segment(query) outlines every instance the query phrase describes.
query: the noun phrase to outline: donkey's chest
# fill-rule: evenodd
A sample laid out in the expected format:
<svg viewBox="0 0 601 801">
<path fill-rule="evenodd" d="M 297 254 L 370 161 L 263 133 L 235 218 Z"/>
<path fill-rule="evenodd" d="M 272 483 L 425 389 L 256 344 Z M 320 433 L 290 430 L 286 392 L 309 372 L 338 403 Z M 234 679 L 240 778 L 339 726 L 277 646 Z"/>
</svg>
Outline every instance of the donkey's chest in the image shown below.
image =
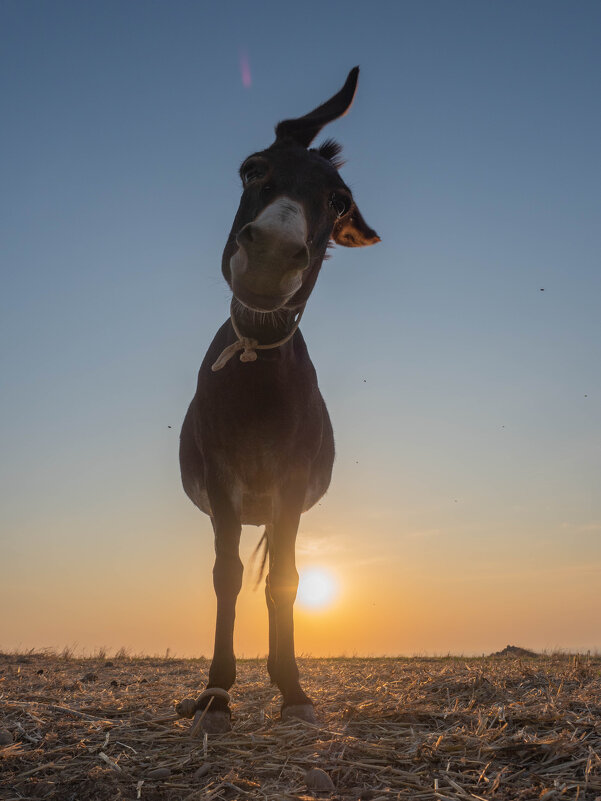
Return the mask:
<svg viewBox="0 0 601 801">
<path fill-rule="evenodd" d="M 271 419 L 260 414 L 254 414 L 230 421 L 227 435 L 220 440 L 219 457 L 223 471 L 240 481 L 244 489 L 255 492 L 268 491 L 291 467 L 307 458 L 315 448 L 307 436 L 316 426 L 308 419 L 300 419 L 294 423 L 290 420 Z"/>
<path fill-rule="evenodd" d="M 233 398 L 231 393 L 220 403 L 205 407 L 203 415 L 203 436 L 206 446 L 204 450 L 218 455 L 220 470 L 239 485 L 242 491 L 256 494 L 269 493 L 282 482 L 290 471 L 312 461 L 319 449 L 322 437 L 323 421 L 322 402 L 317 388 L 299 388 L 283 390 L 279 383 L 271 388 L 263 386 L 259 391 L 247 391 Z"/>
</svg>

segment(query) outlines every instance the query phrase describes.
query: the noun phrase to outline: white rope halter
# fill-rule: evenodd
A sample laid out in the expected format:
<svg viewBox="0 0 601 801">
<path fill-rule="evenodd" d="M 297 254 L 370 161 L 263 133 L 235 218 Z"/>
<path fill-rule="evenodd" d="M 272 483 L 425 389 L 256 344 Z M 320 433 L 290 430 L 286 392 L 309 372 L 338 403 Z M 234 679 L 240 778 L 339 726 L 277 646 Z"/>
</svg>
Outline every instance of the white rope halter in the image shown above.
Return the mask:
<svg viewBox="0 0 601 801">
<path fill-rule="evenodd" d="M 290 340 L 298 328 L 306 305 L 304 303 L 297 315 L 297 316 L 291 331 L 282 339 L 274 343 L 261 345 L 256 338 L 245 337 L 241 334 L 236 323 L 233 312 L 233 305 L 231 306 L 230 315 L 231 322 L 235 333 L 237 337 L 237 341 L 225 348 L 211 367 L 213 373 L 223 368 L 227 363 L 238 351 L 242 350 L 240 357 L 240 361 L 245 362 L 254 362 L 257 358 L 256 350 L 264 350 L 278 348 Z"/>
</svg>

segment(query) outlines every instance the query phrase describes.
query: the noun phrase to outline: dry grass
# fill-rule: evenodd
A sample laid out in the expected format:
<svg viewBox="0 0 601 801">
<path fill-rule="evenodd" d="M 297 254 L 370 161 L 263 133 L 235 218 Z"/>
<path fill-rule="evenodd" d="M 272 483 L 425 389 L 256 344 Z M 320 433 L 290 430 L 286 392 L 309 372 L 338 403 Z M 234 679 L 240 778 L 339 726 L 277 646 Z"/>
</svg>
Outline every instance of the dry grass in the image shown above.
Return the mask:
<svg viewBox="0 0 601 801">
<path fill-rule="evenodd" d="M 601 799 L 601 659 L 561 655 L 534 658 L 352 659 L 302 659 L 300 665 L 306 688 L 316 704 L 321 724 L 278 723 L 279 695 L 266 684 L 265 664 L 262 660 L 240 661 L 233 697 L 234 731 L 193 742 L 188 736 L 190 722 L 173 716 L 173 701 L 199 693 L 208 674 L 207 660 L 111 658 L 79 659 L 66 655 L 0 655 L 0 730 L 13 741 L 0 747 L 0 799 L 142 799 L 152 801 L 163 799 L 261 799 L 265 801 L 315 798 L 305 783 L 305 771 L 316 766 L 326 771 L 336 788 L 320 798 L 362 801 L 472 799 Z"/>
</svg>

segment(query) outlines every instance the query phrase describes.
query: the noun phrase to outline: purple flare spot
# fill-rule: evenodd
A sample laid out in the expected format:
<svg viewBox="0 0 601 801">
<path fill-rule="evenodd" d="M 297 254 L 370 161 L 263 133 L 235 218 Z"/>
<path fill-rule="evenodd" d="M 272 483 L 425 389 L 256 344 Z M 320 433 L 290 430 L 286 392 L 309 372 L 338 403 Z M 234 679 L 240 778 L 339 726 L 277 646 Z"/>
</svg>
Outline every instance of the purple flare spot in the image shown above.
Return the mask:
<svg viewBox="0 0 601 801">
<path fill-rule="evenodd" d="M 250 88 L 252 82 L 251 79 L 250 64 L 249 66 L 248 56 L 245 50 L 241 50 L 240 53 L 240 61 L 239 59 L 242 82 L 245 88 Z"/>
</svg>

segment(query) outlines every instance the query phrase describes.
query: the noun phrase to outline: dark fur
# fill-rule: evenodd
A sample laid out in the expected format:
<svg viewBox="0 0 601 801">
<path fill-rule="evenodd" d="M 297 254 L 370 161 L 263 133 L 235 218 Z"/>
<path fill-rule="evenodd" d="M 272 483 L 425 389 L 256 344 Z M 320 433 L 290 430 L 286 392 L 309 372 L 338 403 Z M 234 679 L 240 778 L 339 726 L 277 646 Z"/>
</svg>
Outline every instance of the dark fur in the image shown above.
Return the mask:
<svg viewBox="0 0 601 801">
<path fill-rule="evenodd" d="M 233 633 L 236 599 L 241 585 L 242 567 L 238 552 L 241 524 L 264 524 L 269 566 L 265 594 L 269 613 L 269 674 L 283 694 L 283 708 L 310 709 L 310 702 L 300 686 L 294 653 L 292 610 L 298 582 L 294 556 L 295 540 L 301 513 L 316 503 L 329 487 L 334 456 L 334 440 L 329 416 L 318 387 L 316 374 L 300 330 L 285 344 L 272 350 L 259 350 L 256 362 L 242 363 L 236 354 L 222 369 L 214 373 L 210 368 L 226 346 L 238 341 L 229 319 L 218 331 L 200 367 L 196 393 L 185 418 L 181 434 L 180 457 L 183 486 L 190 499 L 213 519 L 216 559 L 213 574 L 218 603 L 215 649 L 207 686 L 229 689 L 235 680 Z M 238 248 L 236 235 L 282 194 L 302 204 L 308 229 L 309 266 L 304 270 L 301 287 L 275 311 L 261 313 L 247 308 L 241 295 L 233 305 L 240 332 L 265 344 L 277 342 L 291 330 L 296 312 L 306 302 L 314 286 L 330 239 L 347 246 L 373 244 L 379 238 L 365 223 L 336 167 L 340 146 L 330 140 L 314 151 L 306 148 L 323 125 L 346 112 L 354 94 L 358 70 L 354 68 L 340 93 L 305 117 L 278 124 L 275 144 L 245 161 L 260 164 L 261 177 L 245 187 L 222 258 L 222 272 L 231 287 L 230 260 Z M 334 195 L 348 198 L 349 211 L 339 219 L 332 201 Z M 210 712 L 229 711 L 224 699 L 214 698 Z"/>
</svg>

